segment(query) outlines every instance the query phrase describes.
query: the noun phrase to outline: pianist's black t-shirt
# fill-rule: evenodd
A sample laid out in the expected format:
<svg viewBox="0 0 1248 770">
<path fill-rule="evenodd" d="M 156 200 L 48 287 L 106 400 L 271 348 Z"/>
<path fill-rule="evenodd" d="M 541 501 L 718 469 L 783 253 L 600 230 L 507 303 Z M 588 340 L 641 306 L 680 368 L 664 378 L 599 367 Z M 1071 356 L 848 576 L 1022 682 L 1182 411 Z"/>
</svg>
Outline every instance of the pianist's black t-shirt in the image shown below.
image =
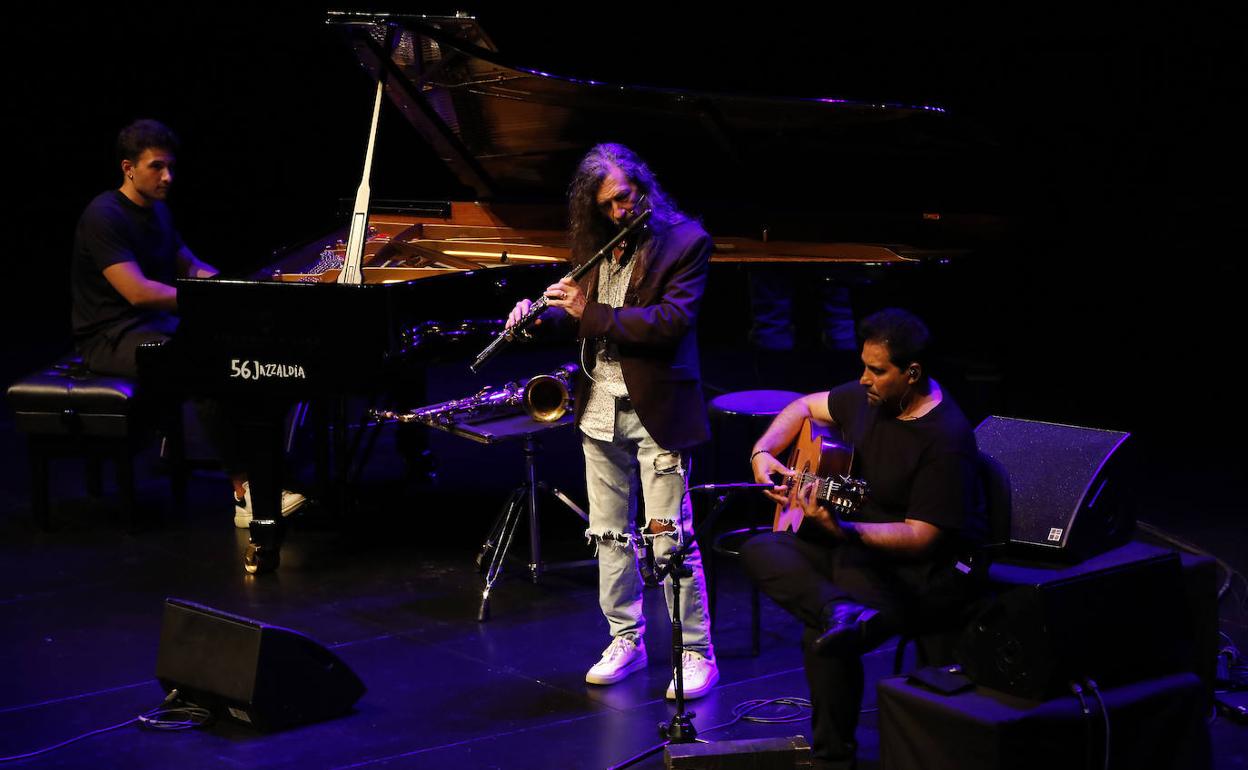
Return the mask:
<svg viewBox="0 0 1248 770">
<path fill-rule="evenodd" d="M 77 225 L 71 265 L 72 323 L 75 340 L 79 345 L 98 335 L 113 336 L 140 322 L 168 319 L 168 314 L 134 308 L 104 277 L 103 270 L 111 265 L 129 261 L 136 262 L 146 278 L 172 285 L 176 276 L 176 255 L 183 242 L 175 229 L 169 208 L 160 200 L 148 208 L 136 205 L 118 190 L 110 190 L 99 195 L 86 207 Z"/>
<path fill-rule="evenodd" d="M 950 547 L 982 541 L 986 527 L 978 474 L 978 452 L 970 424 L 946 391 L 937 407 L 915 420 L 899 420 L 870 405 L 863 387 L 852 381 L 829 392 L 828 410 L 855 452 L 853 473 L 869 484 L 868 501 L 852 518 L 864 521 L 889 522 L 908 518 L 926 521 L 955 536 L 944 543 Z"/>
</svg>

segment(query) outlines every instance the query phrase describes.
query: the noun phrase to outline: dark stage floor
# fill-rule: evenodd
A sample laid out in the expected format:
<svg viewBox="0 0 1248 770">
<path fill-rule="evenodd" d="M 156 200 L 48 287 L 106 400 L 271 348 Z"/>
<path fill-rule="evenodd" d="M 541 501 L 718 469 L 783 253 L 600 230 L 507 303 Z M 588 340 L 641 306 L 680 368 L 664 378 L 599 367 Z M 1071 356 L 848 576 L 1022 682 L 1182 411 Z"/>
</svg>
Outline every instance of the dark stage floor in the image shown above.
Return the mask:
<svg viewBox="0 0 1248 770">
<path fill-rule="evenodd" d="M 658 590 L 647 592 L 649 669 L 610 689 L 587 686 L 582 677 L 609 638 L 597 605 L 593 569 L 549 573 L 535 586 L 513 569 L 496 588 L 490 622 L 476 622 L 480 580 L 473 563 L 476 548 L 521 467 L 515 446 L 484 448 L 440 434 L 432 440 L 443 464 L 440 484 L 432 489 L 409 484 L 384 437 L 365 481 L 360 511 L 338 523 L 315 509 L 295 520 L 278 574 L 250 578 L 239 565 L 247 533 L 233 528 L 223 479 L 213 472 L 196 473 L 187 511 L 170 511 L 167 487 L 150 454 L 139 457 L 142 504 L 164 520 L 126 535 L 107 505 L 83 499 L 79 466 L 63 462 L 56 475 L 55 533 L 36 532 L 30 524 L 24 463 L 9 462 L 3 479 L 3 516 L 0 520 L 0 660 L 0 755 L 16 755 L 126 720 L 162 701 L 154 675 L 164 598 L 175 596 L 306 633 L 336 651 L 369 687 L 352 715 L 267 736 L 228 722 L 193 731 L 162 733 L 127 726 L 11 766 L 167 768 L 221 767 L 601 768 L 655 743 L 656 725 L 674 713 L 665 699 L 668 628 Z M 694 704 L 697 727 L 713 740 L 809 734 L 807 716 L 788 724 L 741 723 L 708 733 L 708 728 L 732 719 L 734 706 L 750 700 L 807 695 L 797 647 L 798 625 L 765 601 L 761 656 L 749 653 L 748 590 L 732 565 L 723 568 L 715 641 L 723 679 L 710 696 Z M 861 768 L 876 767 L 880 759 L 873 684 L 892 670 L 892 643 L 867 657 L 868 691 L 859 733 Z M 548 559 L 589 558 L 580 523 L 570 511 L 548 505 L 543 529 Z M 569 431 L 548 441 L 542 474 L 579 497 L 580 462 Z M 1211 724 L 1219 769 L 1248 764 L 1244 731 L 1220 719 Z M 1218 529 L 1216 512 L 1184 518 L 1191 525 L 1178 533 L 1208 547 L 1244 537 Z M 6 422 L 0 432 L 9 456 L 22 456 L 21 442 Z M 1223 555 L 1243 567 L 1243 549 Z M 661 754 L 640 767 L 662 767 Z"/>
</svg>

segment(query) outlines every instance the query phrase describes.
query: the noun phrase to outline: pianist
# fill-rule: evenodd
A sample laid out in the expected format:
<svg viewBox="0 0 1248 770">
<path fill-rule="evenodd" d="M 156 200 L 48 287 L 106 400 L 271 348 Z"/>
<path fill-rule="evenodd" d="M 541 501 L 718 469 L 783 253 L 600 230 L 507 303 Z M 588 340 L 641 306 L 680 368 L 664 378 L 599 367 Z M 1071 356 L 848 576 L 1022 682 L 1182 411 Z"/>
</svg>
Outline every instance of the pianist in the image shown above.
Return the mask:
<svg viewBox="0 0 1248 770">
<path fill-rule="evenodd" d="M 177 233 L 166 200 L 174 179 L 178 138 L 167 126 L 146 118 L 123 128 L 117 137 L 116 152 L 122 175 L 121 187 L 101 193 L 89 203 L 77 223 L 71 266 L 72 322 L 75 347 L 90 370 L 103 374 L 137 377 L 136 350 L 143 343 L 167 340 L 176 327 L 177 294 L 173 282 L 178 277 L 210 277 L 218 270 L 197 258 Z M 196 404 L 203 425 L 233 483 L 235 495 L 235 525 L 246 528 L 251 520 L 250 494 L 238 455 L 234 420 L 229 416 L 237 407 L 214 401 L 203 401 Z M 302 495 L 283 493 L 282 510 L 286 515 L 302 505 Z"/>
<path fill-rule="evenodd" d="M 653 211 L 648 228 L 588 273 L 582 285 L 567 278 L 545 290 L 550 306 L 542 321 L 573 328 L 581 342 L 583 376 L 578 380 L 576 407 L 585 460 L 590 509 L 587 536 L 595 545 L 599 563 L 599 601 L 613 639 L 586 677 L 588 684 L 613 684 L 647 666 L 641 580 L 637 562 L 638 541 L 652 543 L 656 563 L 662 566 L 678 544 L 691 536 L 692 514 L 685 492 L 688 449 L 709 436 L 699 379 L 695 326 L 713 244 L 700 224 L 677 210 L 642 159 L 622 145 L 604 144 L 593 148 L 582 160 L 570 187 L 569 228 L 573 262 L 587 260 L 637 213 L 641 196 Z M 713 687 L 719 677 L 710 637 L 704 575 L 696 546 L 685 559 L 693 574 L 682 581 L 681 606 L 684 652 L 682 674 L 686 697 L 701 697 Z M 513 308 L 508 324 L 515 323 L 530 307 L 526 299 Z M 644 500 L 647 523 L 638 530 L 637 496 Z M 670 612 L 672 596 L 669 580 L 665 590 Z M 674 681 L 666 697 L 675 698 Z"/>
</svg>

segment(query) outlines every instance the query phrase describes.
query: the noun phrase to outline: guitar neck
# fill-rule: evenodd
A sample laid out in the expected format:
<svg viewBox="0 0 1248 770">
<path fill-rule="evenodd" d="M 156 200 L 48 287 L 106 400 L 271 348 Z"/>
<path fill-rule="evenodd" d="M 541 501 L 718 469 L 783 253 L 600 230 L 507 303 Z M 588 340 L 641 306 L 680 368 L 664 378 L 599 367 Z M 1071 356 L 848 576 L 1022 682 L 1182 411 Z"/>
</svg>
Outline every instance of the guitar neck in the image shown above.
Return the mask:
<svg viewBox="0 0 1248 770">
<path fill-rule="evenodd" d="M 823 477 L 807 472 L 803 472 L 793 477 L 793 482 L 800 488 L 811 483 L 815 483 L 815 498 L 823 503 L 829 501 L 835 493 L 842 491 L 845 487 L 841 480 L 831 476 Z"/>
<path fill-rule="evenodd" d="M 798 530 L 805 515 L 799 501 L 800 490 L 808 484 L 815 484 L 814 495 L 818 502 L 836 515 L 853 509 L 861 499 L 866 485 L 849 477 L 853 461 L 853 446 L 836 440 L 830 435 L 827 427 L 807 418 L 797 432 L 787 463 L 788 468 L 796 474 L 789 478 L 786 500 L 777 504 L 773 525 L 775 531 Z"/>
</svg>

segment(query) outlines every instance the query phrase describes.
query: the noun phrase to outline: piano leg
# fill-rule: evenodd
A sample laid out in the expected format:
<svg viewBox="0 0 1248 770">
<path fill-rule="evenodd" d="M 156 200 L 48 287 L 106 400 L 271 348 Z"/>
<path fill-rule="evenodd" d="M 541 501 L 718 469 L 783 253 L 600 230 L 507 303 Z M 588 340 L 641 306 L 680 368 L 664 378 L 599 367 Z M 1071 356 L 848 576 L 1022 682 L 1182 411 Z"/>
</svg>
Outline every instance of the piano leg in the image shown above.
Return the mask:
<svg viewBox="0 0 1248 770">
<path fill-rule="evenodd" d="M 346 396 L 335 398 L 334 411 L 334 422 L 332 431 L 333 443 L 332 449 L 335 466 L 335 494 L 336 510 L 339 515 L 346 514 L 349 510 L 351 499 L 348 483 L 351 461 L 349 434 L 348 401 Z"/>
<path fill-rule="evenodd" d="M 276 570 L 280 564 L 280 551 L 285 532 L 285 523 L 281 514 L 282 471 L 284 462 L 283 448 L 285 404 L 268 403 L 259 408 L 253 416 L 239 426 L 242 445 L 246 450 L 248 478 L 253 506 L 253 519 L 249 528 L 250 542 L 244 554 L 244 566 L 246 573 L 255 574 Z"/>
<path fill-rule="evenodd" d="M 284 526 L 281 522 L 253 520 L 250 525 L 250 541 L 244 552 L 244 570 L 249 574 L 259 574 L 275 571 L 280 565 L 280 548 Z"/>
</svg>

